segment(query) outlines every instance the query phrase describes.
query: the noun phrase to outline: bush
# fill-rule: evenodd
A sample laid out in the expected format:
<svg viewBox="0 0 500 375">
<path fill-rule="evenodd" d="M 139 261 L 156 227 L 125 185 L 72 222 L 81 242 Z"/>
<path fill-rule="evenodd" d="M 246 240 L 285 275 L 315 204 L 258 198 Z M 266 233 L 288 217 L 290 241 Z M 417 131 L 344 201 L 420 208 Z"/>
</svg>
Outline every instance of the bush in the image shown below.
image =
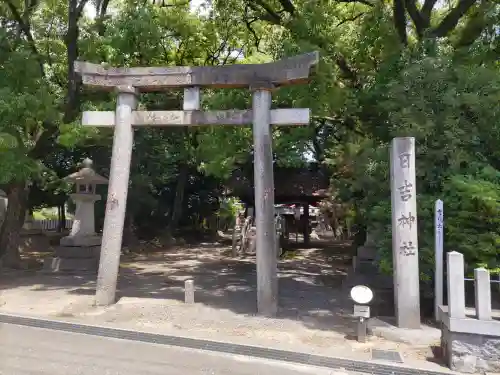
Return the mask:
<svg viewBox="0 0 500 375">
<path fill-rule="evenodd" d="M 495 273 L 500 272 L 500 172 L 488 166 L 480 168 L 476 172 L 454 175 L 445 181 L 442 195 L 419 194 L 417 199 L 418 213 L 418 221 L 420 273 L 422 282 L 429 282 L 433 279 L 435 259 L 434 252 L 434 207 L 436 199 L 442 199 L 444 203 L 444 251 L 457 251 L 463 253 L 465 261 L 470 270 L 479 267 L 484 267 Z M 390 221 L 391 209 L 389 200 L 385 200 L 374 206 L 368 213 L 372 222 L 385 224 L 377 229 L 377 244 L 380 250 L 380 268 L 385 273 L 392 273 L 392 262 L 391 225 Z"/>
</svg>

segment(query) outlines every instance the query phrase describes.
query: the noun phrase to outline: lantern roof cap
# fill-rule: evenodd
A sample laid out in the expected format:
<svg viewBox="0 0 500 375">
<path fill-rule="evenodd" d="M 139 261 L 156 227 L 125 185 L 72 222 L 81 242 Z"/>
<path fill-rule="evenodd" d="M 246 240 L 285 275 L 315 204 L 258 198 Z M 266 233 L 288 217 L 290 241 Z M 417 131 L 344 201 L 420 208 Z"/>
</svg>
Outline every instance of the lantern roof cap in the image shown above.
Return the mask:
<svg viewBox="0 0 500 375">
<path fill-rule="evenodd" d="M 70 182 L 80 184 L 89 184 L 104 185 L 108 184 L 108 179 L 102 176 L 95 172 L 92 168 L 93 163 L 91 159 L 85 158 L 82 163 L 82 167 L 79 171 L 75 172 L 64 178 L 64 180 Z"/>
</svg>

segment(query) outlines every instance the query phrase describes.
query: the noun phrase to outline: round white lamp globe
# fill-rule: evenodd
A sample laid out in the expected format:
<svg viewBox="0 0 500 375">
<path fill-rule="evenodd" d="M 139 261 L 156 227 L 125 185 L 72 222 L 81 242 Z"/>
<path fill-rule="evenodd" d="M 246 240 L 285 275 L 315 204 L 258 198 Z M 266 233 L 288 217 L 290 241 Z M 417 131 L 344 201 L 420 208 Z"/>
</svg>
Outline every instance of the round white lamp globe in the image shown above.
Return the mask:
<svg viewBox="0 0 500 375">
<path fill-rule="evenodd" d="M 372 300 L 374 295 L 372 290 L 368 287 L 363 285 L 357 285 L 352 288 L 350 292 L 350 296 L 354 301 L 355 302 L 359 304 L 367 304 Z"/>
</svg>

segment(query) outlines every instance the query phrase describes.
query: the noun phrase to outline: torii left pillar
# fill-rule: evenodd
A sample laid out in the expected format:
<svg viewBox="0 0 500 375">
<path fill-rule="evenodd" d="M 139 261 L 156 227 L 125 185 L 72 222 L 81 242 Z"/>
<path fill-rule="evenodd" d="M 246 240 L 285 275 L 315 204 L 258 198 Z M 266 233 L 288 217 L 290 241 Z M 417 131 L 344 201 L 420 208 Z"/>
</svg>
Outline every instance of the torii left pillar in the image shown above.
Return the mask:
<svg viewBox="0 0 500 375">
<path fill-rule="evenodd" d="M 133 144 L 133 113 L 137 105 L 137 90 L 131 86 L 120 86 L 116 87 L 117 95 L 117 102 L 115 116 L 115 124 L 107 202 L 104 224 L 95 301 L 97 305 L 109 305 L 115 302 L 116 284 L 118 276 L 122 242 L 122 235 L 125 218 L 129 176 Z"/>
</svg>

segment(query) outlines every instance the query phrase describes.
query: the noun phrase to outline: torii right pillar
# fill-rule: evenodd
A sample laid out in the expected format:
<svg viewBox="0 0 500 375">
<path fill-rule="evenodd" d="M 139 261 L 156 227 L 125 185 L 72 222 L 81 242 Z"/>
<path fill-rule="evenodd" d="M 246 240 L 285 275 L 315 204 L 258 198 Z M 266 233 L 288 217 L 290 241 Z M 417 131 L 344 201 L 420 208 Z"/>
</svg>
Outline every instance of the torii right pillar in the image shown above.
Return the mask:
<svg viewBox="0 0 500 375">
<path fill-rule="evenodd" d="M 254 167 L 256 235 L 257 298 L 257 309 L 260 314 L 268 316 L 276 315 L 278 308 L 278 289 L 277 258 L 274 250 L 276 242 L 276 232 L 274 222 L 274 187 L 271 122 L 271 91 L 274 87 L 270 84 L 260 83 L 252 86 L 253 94 L 252 110 L 253 114 Z"/>
</svg>

